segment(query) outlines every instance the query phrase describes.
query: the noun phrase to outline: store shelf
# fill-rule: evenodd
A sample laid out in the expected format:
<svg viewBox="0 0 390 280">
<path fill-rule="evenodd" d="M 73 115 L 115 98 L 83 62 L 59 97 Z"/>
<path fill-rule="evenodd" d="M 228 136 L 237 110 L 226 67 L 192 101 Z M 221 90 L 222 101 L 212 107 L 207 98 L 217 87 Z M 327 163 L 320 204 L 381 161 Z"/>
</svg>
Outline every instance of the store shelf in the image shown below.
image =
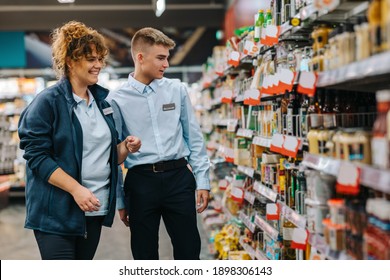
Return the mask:
<svg viewBox="0 0 390 280">
<path fill-rule="evenodd" d="M 254 132 L 253 130 L 247 129 L 239 128 L 237 131 L 236 135 L 240 137 L 244 137 L 247 138 L 252 139 Z"/>
<path fill-rule="evenodd" d="M 244 166 L 239 165 L 238 167 L 237 165 L 237 170 L 252 178 L 254 177 L 255 170 L 254 169 L 250 167 Z"/>
<path fill-rule="evenodd" d="M 361 169 L 360 179 L 360 183 L 363 185 L 371 188 L 385 193 L 390 194 L 390 170 L 379 169 L 371 166 L 359 163 L 353 163 Z M 338 176 L 338 171 L 342 162 L 342 160 L 335 159 L 318 155 L 306 153 L 303 159 L 302 164 L 306 166 L 326 173 L 334 176 Z"/>
<path fill-rule="evenodd" d="M 244 199 L 252 205 L 254 204 L 256 197 L 254 194 L 248 191 L 245 191 L 244 195 Z"/>
<path fill-rule="evenodd" d="M 256 258 L 256 253 L 255 251 L 251 246 L 244 242 L 244 238 L 242 235 L 239 240 L 239 243 L 242 247 L 248 254 L 251 258 L 253 260 L 257 259 Z"/>
<path fill-rule="evenodd" d="M 301 40 L 305 39 L 308 40 L 308 36 L 312 31 L 314 26 L 326 22 L 334 24 L 335 23 L 343 23 L 348 20 L 350 21 L 367 10 L 369 1 L 340 0 L 338 6 L 331 10 L 324 8 L 318 9 L 312 4 L 305 7 L 300 10 L 300 12 L 294 17 L 301 19 L 301 25 L 296 27 L 291 26 L 288 22 L 281 24 L 280 41 L 289 40 Z"/>
<path fill-rule="evenodd" d="M 281 214 L 282 215 L 296 226 L 300 228 L 305 228 L 306 226 L 306 218 L 303 216 L 299 214 L 284 203 L 279 201 L 278 203 L 279 203 Z"/>
<path fill-rule="evenodd" d="M 389 78 L 390 70 L 390 51 L 374 55 L 361 61 L 354 62 L 334 70 L 327 71 L 319 73 L 318 76 L 317 87 L 326 87 L 340 89 L 363 91 L 375 92 L 376 90 L 388 88 L 390 87 L 390 82 Z"/>
<path fill-rule="evenodd" d="M 257 181 L 254 184 L 254 190 L 263 196 L 267 198 L 273 202 L 276 202 L 278 197 L 278 193 L 277 193 L 271 189 L 263 185 L 261 182 Z"/>
<path fill-rule="evenodd" d="M 266 256 L 264 252 L 259 249 L 256 249 L 255 254 L 256 259 L 261 260 L 269 260 Z"/>
<path fill-rule="evenodd" d="M 269 224 L 261 217 L 257 215 L 256 214 L 255 221 L 255 225 L 257 226 L 265 232 L 263 233 L 265 233 L 274 240 L 277 241 L 279 236 L 279 232 Z"/>
<path fill-rule="evenodd" d="M 229 209 L 228 209 L 224 206 L 223 205 L 222 210 L 227 220 L 228 221 L 234 218 L 235 216 L 231 213 Z"/>
<path fill-rule="evenodd" d="M 244 213 L 243 212 L 239 212 L 239 218 L 252 233 L 254 233 L 255 229 L 255 224 L 251 222 L 249 216 L 248 216 Z"/>
<path fill-rule="evenodd" d="M 269 148 L 271 146 L 271 142 L 272 138 L 267 138 L 259 136 L 255 136 L 253 139 L 252 144 L 259 146 L 265 147 Z"/>
</svg>

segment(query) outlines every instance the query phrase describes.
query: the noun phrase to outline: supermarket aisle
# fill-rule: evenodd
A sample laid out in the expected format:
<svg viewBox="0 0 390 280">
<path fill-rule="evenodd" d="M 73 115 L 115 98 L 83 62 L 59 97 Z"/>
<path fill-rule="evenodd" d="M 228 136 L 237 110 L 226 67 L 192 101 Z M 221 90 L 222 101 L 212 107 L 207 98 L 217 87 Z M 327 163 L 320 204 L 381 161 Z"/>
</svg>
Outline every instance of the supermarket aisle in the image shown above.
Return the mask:
<svg viewBox="0 0 390 280">
<path fill-rule="evenodd" d="M 5 260 L 35 260 L 40 259 L 39 252 L 32 231 L 23 228 L 25 216 L 25 206 L 23 201 L 13 199 L 7 208 L 0 210 L 0 259 Z M 97 260 L 124 260 L 133 259 L 130 251 L 129 238 L 129 230 L 122 223 L 119 219 L 117 214 L 112 228 L 103 228 L 101 240 L 95 258 Z M 166 232 L 163 222 L 160 231 L 160 259 L 165 260 L 173 259 L 172 254 L 172 248 L 169 237 Z M 207 251 L 207 244 L 205 234 L 202 227 L 200 225 L 201 236 L 203 241 L 202 246 L 201 259 L 209 259 Z"/>
</svg>

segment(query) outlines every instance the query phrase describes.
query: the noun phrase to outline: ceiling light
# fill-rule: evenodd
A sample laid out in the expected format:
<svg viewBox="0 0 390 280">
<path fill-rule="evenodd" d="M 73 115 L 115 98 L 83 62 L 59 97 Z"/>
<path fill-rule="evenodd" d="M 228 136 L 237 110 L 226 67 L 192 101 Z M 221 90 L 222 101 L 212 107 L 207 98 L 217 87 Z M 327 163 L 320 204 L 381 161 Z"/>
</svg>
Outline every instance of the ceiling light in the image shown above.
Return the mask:
<svg viewBox="0 0 390 280">
<path fill-rule="evenodd" d="M 74 0 L 58 0 L 59 3 L 64 4 L 73 3 L 76 1 Z"/>
<path fill-rule="evenodd" d="M 156 17 L 160 17 L 165 10 L 166 7 L 165 0 L 154 0 L 154 5 L 155 13 Z"/>
</svg>

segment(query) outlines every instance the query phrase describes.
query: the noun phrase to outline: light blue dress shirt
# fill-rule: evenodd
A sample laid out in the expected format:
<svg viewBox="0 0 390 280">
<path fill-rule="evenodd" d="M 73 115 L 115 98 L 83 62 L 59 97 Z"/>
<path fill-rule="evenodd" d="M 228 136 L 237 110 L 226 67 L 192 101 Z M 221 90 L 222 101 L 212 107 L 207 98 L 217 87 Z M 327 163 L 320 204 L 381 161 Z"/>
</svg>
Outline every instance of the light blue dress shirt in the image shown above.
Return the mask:
<svg viewBox="0 0 390 280">
<path fill-rule="evenodd" d="M 108 211 L 109 187 L 111 170 L 109 162 L 111 142 L 111 134 L 108 126 L 97 106 L 92 94 L 88 90 L 89 100 L 89 104 L 86 103 L 86 100 L 81 98 L 74 93 L 73 96 L 78 105 L 73 109 L 81 125 L 83 133 L 83 149 L 81 175 L 82 179 L 82 185 L 88 188 L 99 200 L 101 205 L 98 211 L 86 212 L 86 216 L 90 216 L 105 215 Z"/>
<path fill-rule="evenodd" d="M 138 81 L 130 74 L 127 82 L 114 91 L 110 92 L 107 101 L 111 103 L 114 111 L 114 117 L 120 140 L 129 135 L 133 135 L 140 138 L 142 145 L 139 151 L 128 156 L 125 162 L 125 167 L 130 168 L 137 165 L 155 163 L 161 161 L 173 160 L 185 157 L 191 166 L 197 183 L 197 189 L 210 189 L 209 174 L 210 162 L 206 152 L 205 144 L 202 133 L 196 119 L 185 85 L 178 80 L 165 78 L 157 79 L 146 85 Z"/>
</svg>

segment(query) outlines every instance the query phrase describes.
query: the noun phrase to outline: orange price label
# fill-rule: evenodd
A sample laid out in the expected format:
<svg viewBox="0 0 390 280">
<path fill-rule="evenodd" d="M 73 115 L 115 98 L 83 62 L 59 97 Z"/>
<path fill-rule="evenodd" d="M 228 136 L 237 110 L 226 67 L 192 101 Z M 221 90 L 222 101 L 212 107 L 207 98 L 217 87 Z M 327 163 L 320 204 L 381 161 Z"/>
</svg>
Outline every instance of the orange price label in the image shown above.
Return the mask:
<svg viewBox="0 0 390 280">
<path fill-rule="evenodd" d="M 361 169 L 353 164 L 353 163 L 345 161 L 343 161 L 340 166 L 340 167 L 337 178 L 336 185 L 336 192 L 339 193 L 345 194 L 356 195 L 359 193 L 360 189 L 360 181 Z"/>
</svg>

